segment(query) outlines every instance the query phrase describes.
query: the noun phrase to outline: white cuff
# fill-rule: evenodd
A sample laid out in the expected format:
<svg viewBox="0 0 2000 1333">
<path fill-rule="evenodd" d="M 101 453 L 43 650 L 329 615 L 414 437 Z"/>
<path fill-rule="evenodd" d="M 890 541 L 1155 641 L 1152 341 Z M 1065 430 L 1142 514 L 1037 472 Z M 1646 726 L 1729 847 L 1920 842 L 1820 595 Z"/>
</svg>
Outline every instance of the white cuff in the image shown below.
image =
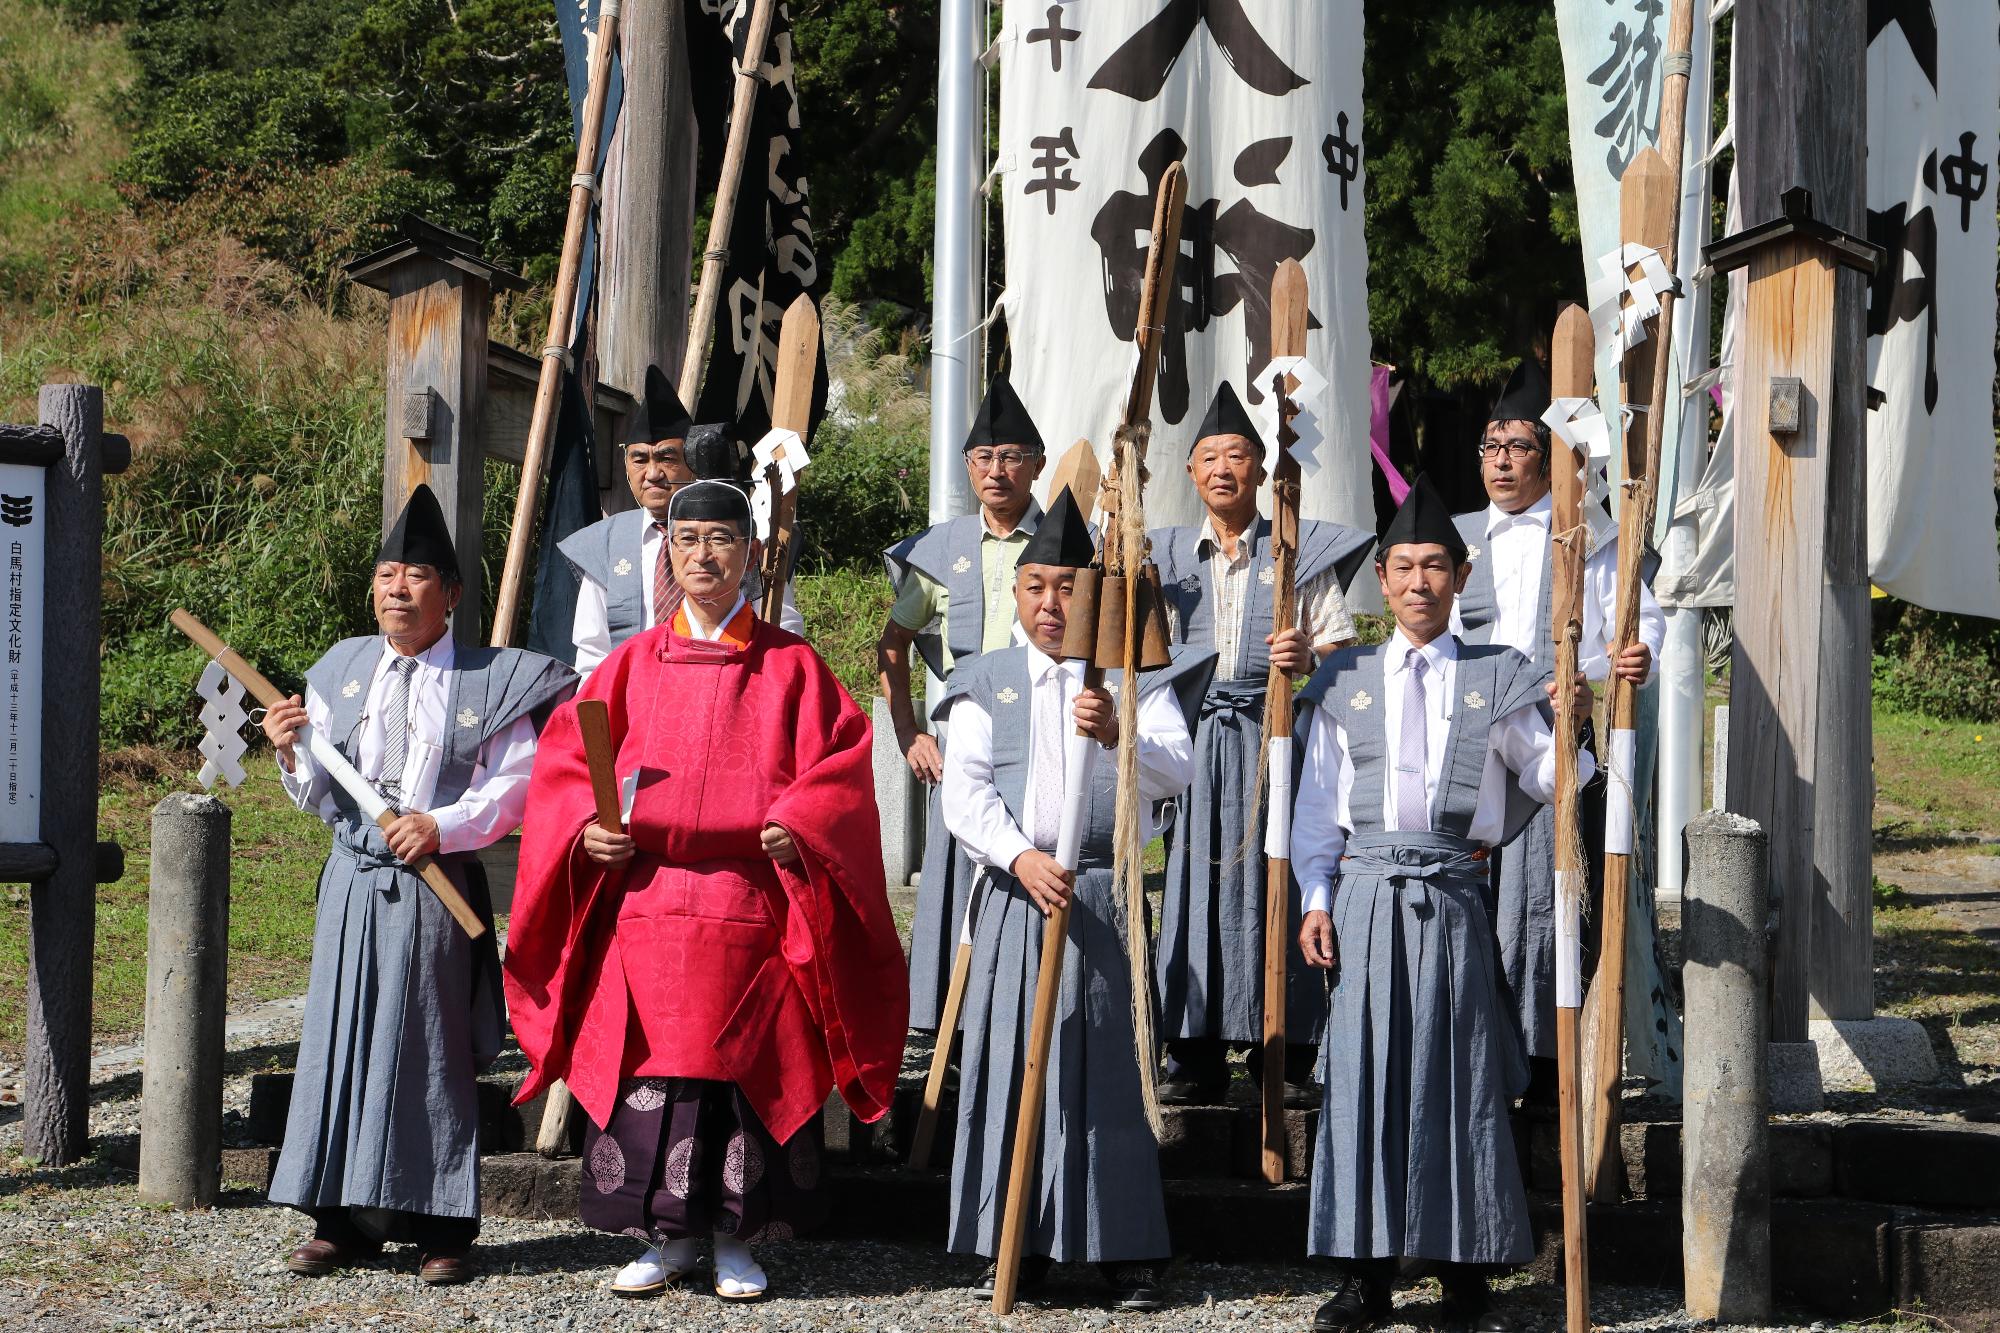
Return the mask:
<svg viewBox="0 0 2000 1333">
<path fill-rule="evenodd" d="M 1010 829 L 1000 836 L 999 844 L 993 851 L 995 869 L 1011 874 L 1014 863 L 1024 853 L 1036 849 L 1032 841 L 1021 835 L 1017 831 Z"/>
<path fill-rule="evenodd" d="M 1302 915 L 1316 911 L 1330 912 L 1331 888 L 1329 884 L 1322 882 L 1315 882 L 1304 887 L 1302 895 Z"/>
</svg>

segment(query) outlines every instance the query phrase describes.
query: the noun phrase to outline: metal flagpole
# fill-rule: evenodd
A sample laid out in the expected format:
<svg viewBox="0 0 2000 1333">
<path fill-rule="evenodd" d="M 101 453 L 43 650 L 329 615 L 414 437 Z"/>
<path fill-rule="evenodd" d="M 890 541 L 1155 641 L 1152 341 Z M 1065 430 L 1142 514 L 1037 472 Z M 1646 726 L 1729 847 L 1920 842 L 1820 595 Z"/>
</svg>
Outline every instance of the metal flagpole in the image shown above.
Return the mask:
<svg viewBox="0 0 2000 1333">
<path fill-rule="evenodd" d="M 979 209 L 980 172 L 979 99 L 982 36 L 979 25 L 981 0 L 941 0 L 940 21 L 934 260 L 934 297 L 931 346 L 929 521 L 934 524 L 972 510 L 972 498 L 961 460 L 961 446 L 969 429 L 980 374 Z"/>
</svg>

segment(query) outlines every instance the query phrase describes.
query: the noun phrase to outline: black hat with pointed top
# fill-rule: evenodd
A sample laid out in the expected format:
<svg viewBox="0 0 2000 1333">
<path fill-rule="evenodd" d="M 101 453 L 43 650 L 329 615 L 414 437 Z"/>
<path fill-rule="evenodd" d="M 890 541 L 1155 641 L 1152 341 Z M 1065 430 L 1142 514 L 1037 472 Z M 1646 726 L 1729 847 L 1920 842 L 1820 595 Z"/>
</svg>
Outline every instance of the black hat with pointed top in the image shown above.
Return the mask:
<svg viewBox="0 0 2000 1333">
<path fill-rule="evenodd" d="M 1532 356 L 1522 358 L 1489 413 L 1488 421 L 1517 421 L 1540 422 L 1553 397 L 1549 378 L 1538 362 Z"/>
<path fill-rule="evenodd" d="M 657 365 L 649 365 L 646 372 L 643 397 L 626 419 L 620 444 L 651 443 L 664 440 L 685 438 L 693 423 L 672 384 Z"/>
<path fill-rule="evenodd" d="M 1377 563 L 1385 563 L 1394 545 L 1442 545 L 1451 554 L 1454 566 L 1465 564 L 1468 554 L 1465 540 L 1452 520 L 1452 515 L 1426 474 L 1419 474 L 1402 505 L 1381 533 L 1377 548 Z"/>
<path fill-rule="evenodd" d="M 428 485 L 419 484 L 378 549 L 377 563 L 419 564 L 432 566 L 448 579 L 458 582 L 461 577 L 454 542 L 439 501 Z"/>
<path fill-rule="evenodd" d="M 1237 435 L 1245 437 L 1261 449 L 1263 442 L 1255 424 L 1229 381 L 1225 380 L 1220 383 L 1209 407 L 1197 431 L 1190 453 L 1204 440 L 1217 436 Z"/>
<path fill-rule="evenodd" d="M 1075 569 L 1089 566 L 1096 558 L 1095 544 L 1087 522 L 1069 489 L 1066 485 L 1052 501 L 1023 548 L 1016 562 L 1017 568 L 1029 565 L 1055 566 Z"/>
<path fill-rule="evenodd" d="M 1027 409 L 1013 388 L 1006 373 L 1002 372 L 994 377 L 965 441 L 964 450 L 985 446 L 1013 445 L 1036 450 L 1044 449 L 1044 441 Z"/>
<path fill-rule="evenodd" d="M 745 480 L 744 454 L 729 423 L 713 422 L 693 424 L 686 432 L 683 449 L 686 464 L 697 479 L 739 482 Z"/>
</svg>

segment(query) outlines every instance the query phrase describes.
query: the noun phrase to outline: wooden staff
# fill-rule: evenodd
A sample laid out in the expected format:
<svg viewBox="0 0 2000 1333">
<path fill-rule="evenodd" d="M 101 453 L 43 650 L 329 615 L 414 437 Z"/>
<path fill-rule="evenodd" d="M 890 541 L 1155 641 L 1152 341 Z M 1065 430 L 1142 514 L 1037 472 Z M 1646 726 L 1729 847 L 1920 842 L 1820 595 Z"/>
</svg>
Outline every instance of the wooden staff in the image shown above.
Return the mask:
<svg viewBox="0 0 2000 1333">
<path fill-rule="evenodd" d="M 1283 1184 L 1286 1171 L 1286 1136 L 1283 1101 L 1285 1080 L 1287 971 L 1291 927 L 1289 855 L 1281 853 L 1267 846 L 1267 877 L 1264 928 L 1264 984 L 1261 1158 L 1264 1178 L 1271 1185 Z M 1267 387 L 1278 398 L 1278 436 L 1272 483 L 1274 635 L 1292 628 L 1296 618 L 1296 561 L 1299 527 L 1300 463 L 1289 446 L 1297 440 L 1291 425 L 1297 410 L 1288 397 L 1297 383 L 1291 377 Z M 1264 735 L 1271 790 L 1266 824 L 1282 833 L 1289 831 L 1293 695 L 1291 679 L 1274 663 L 1268 672 Z M 1287 260 L 1276 270 L 1271 289 L 1272 348 L 1274 356 L 1304 356 L 1308 323 L 1308 287 L 1305 272 L 1297 260 Z"/>
<path fill-rule="evenodd" d="M 783 316 L 773 394 L 772 427 L 794 432 L 803 440 L 809 432 L 811 403 L 820 346 L 820 319 L 809 295 L 800 294 Z M 785 588 L 795 559 L 797 485 L 785 486 L 776 459 L 766 469 L 765 481 L 772 497 L 771 532 L 764 549 L 762 619 L 776 625 L 783 605 Z"/>
<path fill-rule="evenodd" d="M 288 697 L 201 622 L 185 610 L 177 608 L 170 613 L 170 621 L 267 709 L 287 701 Z M 377 790 L 362 777 L 318 729 L 308 728 L 300 739 L 316 761 L 377 825 L 386 831 L 396 820 L 399 813 L 390 808 Z M 422 855 L 406 864 L 422 879 L 472 940 L 486 933 L 486 926 L 432 855 Z"/>
<path fill-rule="evenodd" d="M 945 1004 L 941 1016 L 909 1163 L 913 1169 L 927 1169 L 932 1155 L 940 1111 L 943 1086 L 960 1023 L 972 956 L 971 931 L 979 888 L 976 883 L 968 893 Z M 1067 488 L 1078 501 L 1079 507 L 1087 512 L 1102 482 L 1094 452 L 1087 440 L 1078 440 L 1058 463 L 1051 478 L 1048 492 L 1052 498 Z"/>
<path fill-rule="evenodd" d="M 690 412 L 696 411 L 715 314 L 720 300 L 721 281 L 741 183 L 744 176 L 755 104 L 762 81 L 761 66 L 775 20 L 776 0 L 758 0 L 750 20 L 742 62 L 738 67 L 728 137 L 707 237 L 707 244 L 678 387 L 679 396 Z"/>
<path fill-rule="evenodd" d="M 1174 274 L 1187 187 L 1184 168 L 1177 161 L 1168 168 L 1159 187 L 1135 333 L 1139 357 L 1116 439 L 1113 475 L 1104 488 L 1104 583 L 1124 578 L 1123 623 L 1115 626 L 1124 673 L 1120 692 L 1119 805 L 1116 879 L 1140 879 L 1136 847 L 1126 863 L 1128 843 L 1136 839 L 1137 820 L 1128 820 L 1128 804 L 1136 797 L 1137 717 L 1143 644 L 1141 570 L 1145 549 L 1141 491 L 1144 480 L 1144 451 L 1169 293 Z M 1067 902 L 1046 920 L 1007 1187 L 992 1307 L 996 1315 L 1009 1314 L 1014 1306 L 1039 1146 L 1044 1091 L 1070 913 Z M 1134 981 L 1135 1051 L 1150 1118 L 1158 1116 L 1152 1091 L 1157 1058 L 1148 1023 L 1140 1023 L 1137 1011 L 1150 1002 L 1151 978 L 1142 895 L 1138 931 L 1131 931 L 1128 893 L 1128 937 Z M 1088 804 L 1087 773 L 1070 773 L 1066 764 L 1065 841 L 1077 841 Z M 1085 688 L 1096 688 L 1104 679 L 1101 664 L 1095 658 L 1085 672 Z M 1073 626 L 1065 654 L 1081 636 Z M 1079 747 L 1087 763 L 1094 747 Z"/>
<path fill-rule="evenodd" d="M 1630 866 L 1637 835 L 1633 791 L 1637 686 L 1612 674 L 1608 712 L 1606 856 L 1597 968 L 1590 992 L 1584 1039 L 1590 1197 L 1596 1202 L 1616 1202 L 1622 1188 L 1618 1132 L 1623 1059 L 1624 991 Z M 1617 628 L 1609 653 L 1614 666 L 1623 648 L 1636 641 L 1642 560 L 1649 543 L 1661 444 L 1656 428 L 1664 379 L 1655 382 L 1656 358 L 1665 354 L 1670 328 L 1664 296 L 1661 315 L 1647 342 L 1635 347 L 1624 359 L 1625 402 L 1653 404 L 1643 421 L 1624 430 L 1624 479 L 1620 509 Z M 1635 158 L 1621 181 L 1621 231 L 1625 238 L 1668 254 L 1677 203 L 1673 174 L 1658 152 L 1646 147 Z"/>
<path fill-rule="evenodd" d="M 1579 717 L 1572 683 L 1577 679 L 1582 625 L 1583 577 L 1588 531 L 1583 512 L 1585 455 L 1557 435 L 1551 439 L 1552 525 L 1551 625 L 1555 651 L 1555 842 L 1557 937 L 1557 1028 L 1566 1333 L 1589 1333 L 1588 1248 L 1580 1125 L 1578 1046 L 1581 956 L 1581 899 L 1588 879 L 1581 833 L 1577 760 Z M 1587 313 L 1572 304 L 1558 316 L 1552 348 L 1552 389 L 1556 398 L 1591 398 L 1595 342 Z"/>
<path fill-rule="evenodd" d="M 520 605 L 530 546 L 534 538 L 543 474 L 560 399 L 562 376 L 569 358 L 568 343 L 577 304 L 582 247 L 599 184 L 597 155 L 602 129 L 622 0 L 602 0 L 596 37 L 587 74 L 587 90 L 571 185 L 568 215 L 536 393 L 524 448 L 519 487 L 495 608 L 490 644 L 497 647 L 511 646 Z"/>
</svg>

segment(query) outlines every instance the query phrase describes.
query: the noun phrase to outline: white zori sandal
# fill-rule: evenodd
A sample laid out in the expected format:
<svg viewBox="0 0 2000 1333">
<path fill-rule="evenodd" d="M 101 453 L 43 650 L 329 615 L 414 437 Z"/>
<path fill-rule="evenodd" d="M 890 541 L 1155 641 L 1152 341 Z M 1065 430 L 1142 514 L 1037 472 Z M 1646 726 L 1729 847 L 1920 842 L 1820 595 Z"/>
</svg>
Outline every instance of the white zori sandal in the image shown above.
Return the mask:
<svg viewBox="0 0 2000 1333">
<path fill-rule="evenodd" d="M 639 1257 L 619 1270 L 612 1282 L 612 1293 L 626 1297 L 640 1297 L 657 1295 L 679 1282 L 697 1266 L 698 1258 L 694 1241 L 684 1238 L 668 1242 L 665 1247 L 650 1247 Z"/>
<path fill-rule="evenodd" d="M 714 1290 L 717 1296 L 730 1301 L 750 1302 L 762 1299 L 767 1293 L 768 1278 L 761 1266 L 757 1264 L 748 1246 L 734 1237 L 717 1234 L 714 1238 Z"/>
</svg>

